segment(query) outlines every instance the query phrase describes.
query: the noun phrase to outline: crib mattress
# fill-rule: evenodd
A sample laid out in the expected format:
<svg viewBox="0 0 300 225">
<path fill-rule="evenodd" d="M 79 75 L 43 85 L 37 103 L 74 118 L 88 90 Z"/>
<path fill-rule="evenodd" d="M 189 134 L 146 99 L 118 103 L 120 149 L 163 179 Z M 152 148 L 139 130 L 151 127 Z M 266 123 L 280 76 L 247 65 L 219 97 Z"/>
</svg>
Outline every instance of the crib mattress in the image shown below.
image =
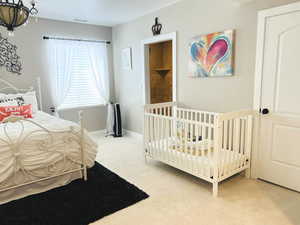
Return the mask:
<svg viewBox="0 0 300 225">
<path fill-rule="evenodd" d="M 181 146 L 175 144 L 171 142 L 170 143 L 168 148 L 164 150 L 164 149 L 157 148 L 157 142 L 148 143 L 150 148 L 149 153 L 154 159 L 172 164 L 179 164 L 183 167 L 198 170 L 200 170 L 202 174 L 204 173 L 208 177 L 212 177 L 214 172 L 215 163 L 213 159 L 213 151 L 214 153 L 212 146 L 209 154 L 208 148 L 202 147 L 202 150 L 197 150 L 192 146 L 186 146 L 186 150 Z M 226 150 L 222 150 L 219 152 L 219 156 L 218 165 L 222 166 L 223 170 L 231 169 L 233 168 L 237 169 L 243 165 L 248 159 L 246 156 L 240 153 Z M 230 163 L 226 163 L 227 159 L 231 159 Z M 202 143 L 205 146 L 207 146 L 204 140 Z"/>
<path fill-rule="evenodd" d="M 204 140 L 200 142 L 199 143 L 199 147 L 197 147 L 196 143 L 192 142 L 187 142 L 186 144 L 182 143 L 171 143 L 169 147 L 169 149 L 176 151 L 182 152 L 187 154 L 191 154 L 196 156 L 200 156 L 208 153 L 209 147 L 213 152 L 213 147 L 211 146 L 215 145 L 212 143 L 211 142 L 209 146 L 209 142 L 208 140 Z"/>
</svg>

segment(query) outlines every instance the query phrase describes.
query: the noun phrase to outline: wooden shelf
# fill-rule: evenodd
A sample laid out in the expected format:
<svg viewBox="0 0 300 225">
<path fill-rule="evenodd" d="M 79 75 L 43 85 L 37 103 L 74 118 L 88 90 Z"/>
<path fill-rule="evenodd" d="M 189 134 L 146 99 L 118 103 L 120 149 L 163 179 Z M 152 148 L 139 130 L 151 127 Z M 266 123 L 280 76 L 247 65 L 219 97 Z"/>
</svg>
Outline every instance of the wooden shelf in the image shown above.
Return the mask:
<svg viewBox="0 0 300 225">
<path fill-rule="evenodd" d="M 171 68 L 156 68 L 153 70 L 160 72 L 166 71 L 167 72 L 171 70 Z"/>
<path fill-rule="evenodd" d="M 169 68 L 155 68 L 154 70 L 159 74 L 162 76 L 164 76 L 173 69 Z"/>
</svg>

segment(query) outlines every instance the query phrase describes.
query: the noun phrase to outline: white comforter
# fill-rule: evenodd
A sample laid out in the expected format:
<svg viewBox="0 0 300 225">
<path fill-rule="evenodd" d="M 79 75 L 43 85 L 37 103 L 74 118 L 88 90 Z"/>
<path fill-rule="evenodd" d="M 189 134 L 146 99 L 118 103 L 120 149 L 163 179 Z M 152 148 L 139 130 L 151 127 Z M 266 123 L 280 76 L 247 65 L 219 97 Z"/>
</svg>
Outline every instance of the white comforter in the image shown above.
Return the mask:
<svg viewBox="0 0 300 225">
<path fill-rule="evenodd" d="M 27 121 L 3 124 L 0 124 L 0 189 L 14 184 L 16 185 L 28 180 L 37 179 L 59 174 L 75 168 L 79 168 L 82 158 L 80 140 L 80 127 L 75 123 L 54 117 L 40 111 L 35 114 L 34 119 L 30 119 L 33 123 Z M 96 158 L 97 146 L 95 142 L 86 134 L 84 136 L 84 156 L 87 167 L 92 167 Z"/>
</svg>

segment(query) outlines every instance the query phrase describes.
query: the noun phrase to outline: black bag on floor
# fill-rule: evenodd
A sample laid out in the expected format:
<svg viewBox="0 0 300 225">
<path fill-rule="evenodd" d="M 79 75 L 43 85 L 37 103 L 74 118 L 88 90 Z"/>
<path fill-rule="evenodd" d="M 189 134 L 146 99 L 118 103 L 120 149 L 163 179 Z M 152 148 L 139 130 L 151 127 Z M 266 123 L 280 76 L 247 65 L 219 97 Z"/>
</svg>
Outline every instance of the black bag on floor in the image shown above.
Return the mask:
<svg viewBox="0 0 300 225">
<path fill-rule="evenodd" d="M 122 137 L 122 126 L 121 113 L 120 106 L 119 104 L 115 104 L 114 107 L 114 137 Z"/>
</svg>

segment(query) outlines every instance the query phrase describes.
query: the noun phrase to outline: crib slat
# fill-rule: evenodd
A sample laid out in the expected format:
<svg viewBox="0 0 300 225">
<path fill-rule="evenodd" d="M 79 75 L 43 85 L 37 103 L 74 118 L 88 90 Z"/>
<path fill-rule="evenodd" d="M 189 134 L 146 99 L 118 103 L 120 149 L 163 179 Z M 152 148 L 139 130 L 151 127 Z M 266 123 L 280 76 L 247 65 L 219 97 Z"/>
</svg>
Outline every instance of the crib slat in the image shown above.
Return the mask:
<svg viewBox="0 0 300 225">
<path fill-rule="evenodd" d="M 236 118 L 238 119 L 235 119 L 235 127 L 234 144 L 234 157 L 233 170 L 238 169 L 238 157 L 240 145 L 240 118 Z"/>
<path fill-rule="evenodd" d="M 165 143 L 164 132 L 164 123 L 166 119 L 166 116 L 164 114 L 164 109 L 163 107 L 162 112 L 164 116 L 165 117 L 160 118 L 160 156 L 163 161 L 165 158 L 165 153 L 164 155 L 165 148 L 164 141 Z"/>
<path fill-rule="evenodd" d="M 227 141 L 226 154 L 226 163 L 225 174 L 228 174 L 230 171 L 231 153 L 231 139 L 230 141 L 231 137 L 231 130 L 230 132 L 231 126 L 231 120 L 227 120 L 227 128 L 228 132 L 227 134 L 228 136 Z"/>
<path fill-rule="evenodd" d="M 227 167 L 225 172 L 226 174 L 230 173 L 230 169 L 232 160 L 231 156 L 232 158 L 232 120 L 228 120 L 228 142 L 227 157 L 228 155 L 227 160 Z"/>
<path fill-rule="evenodd" d="M 182 144 L 178 142 L 180 141 L 181 143 L 180 139 L 181 140 L 179 136 L 180 135 L 182 135 L 179 132 L 179 127 L 181 114 L 181 110 L 178 110 L 178 119 L 176 121 L 175 127 L 174 127 L 176 138 L 175 142 L 176 140 L 175 148 L 178 148 L 178 146 L 180 147 L 181 145 Z M 173 156 L 174 164 L 176 165 L 178 164 L 177 149 L 176 149 L 173 154 Z"/>
<path fill-rule="evenodd" d="M 201 173 L 199 169 L 198 159 L 200 158 L 200 149 L 199 142 L 200 142 L 199 138 L 196 138 L 195 147 L 195 155 L 194 159 L 193 163 L 194 161 L 195 170 L 196 174 L 201 175 Z M 195 130 L 196 137 L 199 137 L 200 135 L 200 125 L 195 125 L 196 127 L 195 126 L 196 132 Z"/>
<path fill-rule="evenodd" d="M 182 128 L 180 135 L 181 137 L 178 151 L 177 150 L 176 153 L 176 160 L 178 165 L 181 166 L 182 166 L 182 162 L 180 157 L 180 153 L 179 150 L 180 152 L 183 147 L 184 147 L 184 143 L 183 141 L 184 139 L 185 125 L 182 121 L 181 124 Z"/>
<path fill-rule="evenodd" d="M 171 162 L 171 158 L 170 145 L 170 141 L 173 141 L 171 140 L 170 140 L 170 136 L 169 131 L 173 129 L 171 127 L 170 125 L 172 124 L 172 120 L 168 120 L 166 124 L 166 129 L 165 131 L 166 135 L 165 133 L 166 137 L 166 144 L 167 160 L 169 162 Z"/>
<path fill-rule="evenodd" d="M 220 154 L 222 159 L 222 163 L 221 176 L 224 176 L 225 174 L 225 172 L 227 164 L 227 154 L 228 138 L 228 121 L 224 121 L 223 126 L 223 149 L 221 149 L 221 152 L 223 153 Z"/>
<path fill-rule="evenodd" d="M 192 128 L 190 123 L 187 123 L 187 129 L 188 127 L 187 132 L 188 137 L 187 140 L 187 146 L 186 153 L 184 154 L 186 165 L 187 170 L 190 171 L 191 171 L 190 158 L 191 153 L 191 149 L 192 145 L 191 146 L 192 140 L 191 141 L 192 133 Z M 190 114 L 190 120 L 191 118 L 191 112 Z"/>
<path fill-rule="evenodd" d="M 156 158 L 159 158 L 159 117 L 156 117 L 155 120 L 155 127 L 156 143 L 156 148 L 155 150 Z"/>
<path fill-rule="evenodd" d="M 170 125 L 173 132 L 171 135 L 170 144 L 175 146 L 176 148 L 177 142 L 177 126 L 176 122 L 178 120 L 174 118 L 170 121 Z M 175 150 L 174 152 L 172 148 L 171 152 L 170 159 L 172 163 L 175 163 L 174 158 L 174 154 Z"/>
<path fill-rule="evenodd" d="M 152 158 L 153 156 L 153 144 L 155 143 L 153 139 L 154 139 L 153 136 L 154 127 L 153 126 L 153 120 L 151 119 L 154 119 L 150 116 L 148 117 L 149 121 L 149 125 L 150 129 L 149 135 L 150 139 L 150 154 Z"/>
<path fill-rule="evenodd" d="M 168 134 L 169 126 L 168 128 L 169 122 L 169 120 L 167 119 L 165 119 L 164 124 L 164 133 L 163 131 L 164 135 L 164 152 L 166 161 L 169 161 L 169 157 L 167 156 L 169 156 L 168 152 L 169 148 L 169 138 Z"/>
<path fill-rule="evenodd" d="M 159 130 L 158 126 L 159 120 L 158 118 L 160 117 L 156 117 L 155 120 L 155 132 L 154 130 L 155 134 L 156 145 L 155 152 L 155 157 L 158 158 L 159 158 L 159 135 L 158 128 Z"/>
<path fill-rule="evenodd" d="M 252 166 L 250 165 L 251 161 L 251 156 L 252 140 L 252 129 L 253 129 L 252 125 L 253 121 L 253 117 L 252 116 L 248 116 L 247 119 L 247 137 L 245 151 L 246 157 L 248 160 L 249 166 Z M 250 174 L 249 175 L 250 177 Z"/>
<path fill-rule="evenodd" d="M 205 145 L 205 141 L 206 143 L 208 138 L 207 135 L 206 128 L 203 124 L 202 126 L 202 141 L 203 139 L 201 146 L 201 153 L 203 156 L 203 163 L 204 161 L 205 160 L 207 160 L 207 164 L 206 166 L 202 166 L 202 172 L 203 170 L 202 174 L 205 176 L 209 176 L 210 173 L 209 158 L 208 152 Z M 205 121 L 205 115 L 204 113 L 203 118 Z M 201 161 L 200 163 L 202 163 Z M 205 156 L 205 159 L 204 158 Z"/>
<path fill-rule="evenodd" d="M 163 118 L 159 118 L 158 121 L 158 130 L 159 148 L 158 147 L 159 158 L 163 159 L 163 154 L 162 150 L 163 152 L 162 139 L 162 126 Z M 161 110 L 161 116 L 162 114 L 162 108 Z"/>
<path fill-rule="evenodd" d="M 212 144 L 211 135 L 212 137 L 212 130 L 213 128 L 211 127 L 206 128 L 208 129 L 207 145 L 208 152 L 209 162 L 213 162 Z M 212 122 L 212 118 L 210 114 L 207 114 L 208 118 L 208 123 L 213 125 Z M 210 174 L 211 173 L 210 168 L 209 169 L 208 173 Z"/>
<path fill-rule="evenodd" d="M 145 125 L 144 130 L 144 151 L 148 151 L 144 153 L 147 155 L 149 154 L 149 136 L 148 138 L 149 132 L 149 127 L 148 122 L 149 124 L 148 116 L 145 115 L 144 118 L 144 127 Z"/>
<path fill-rule="evenodd" d="M 247 158 L 248 154 L 247 156 L 248 146 L 247 148 L 248 142 L 248 119 L 250 118 L 246 117 L 245 118 L 245 126 L 244 141 L 244 149 L 243 162 L 243 166 L 246 166 L 247 162 L 246 163 Z"/>
<path fill-rule="evenodd" d="M 163 160 L 164 158 L 164 124 L 165 118 L 160 118 L 160 156 Z"/>
<path fill-rule="evenodd" d="M 230 154 L 228 170 L 229 170 L 228 173 L 232 171 L 233 169 L 233 165 L 232 167 L 234 160 L 234 151 L 233 147 L 234 135 L 234 120 L 230 119 L 232 120 L 229 120 L 230 124 L 229 128 L 230 130 L 230 135 L 229 133 L 230 137 L 229 141 L 230 149 Z"/>
<path fill-rule="evenodd" d="M 246 130 L 245 121 L 246 123 L 245 119 L 242 119 L 241 122 L 241 145 L 240 149 L 239 162 L 239 168 L 243 166 L 244 160 L 243 162 L 243 157 L 245 153 L 245 128 Z"/>
<path fill-rule="evenodd" d="M 197 174 L 197 172 L 195 167 L 195 163 L 194 159 L 195 161 L 196 151 L 196 146 L 198 138 L 197 131 L 197 125 L 194 124 L 193 127 L 193 132 L 192 137 L 194 138 L 195 136 L 195 142 L 194 139 L 192 143 L 191 156 L 191 165 L 193 174 Z M 195 112 L 195 118 L 194 118 L 196 121 L 196 116 L 197 116 Z"/>
<path fill-rule="evenodd" d="M 213 173 L 213 178 L 214 186 L 213 191 L 215 195 L 216 193 L 216 187 L 221 176 L 220 175 L 220 168 L 221 166 L 219 157 L 220 153 L 220 151 L 222 148 L 222 139 L 223 131 L 222 122 L 221 122 L 219 117 L 217 115 L 215 118 L 214 137 L 214 156 L 213 160 L 214 164 Z"/>
<path fill-rule="evenodd" d="M 195 134 L 195 126 L 196 125 L 192 124 L 190 126 L 191 128 L 191 132 L 190 130 L 191 134 L 190 133 L 191 141 L 190 148 L 189 159 L 190 169 L 192 173 L 194 172 L 194 168 L 193 161 L 194 152 L 195 144 L 194 137 L 196 137 Z M 193 114 L 193 119 L 195 119 L 195 114 Z"/>
<path fill-rule="evenodd" d="M 153 126 L 152 124 L 153 128 L 152 134 L 153 140 L 153 150 L 152 148 L 153 153 L 153 157 L 157 156 L 156 155 L 156 151 L 157 145 L 156 141 L 157 142 L 155 130 L 156 128 L 156 118 L 154 117 L 152 117 L 152 122 Z"/>
<path fill-rule="evenodd" d="M 218 164 L 219 168 L 219 175 L 222 176 L 224 175 L 224 173 L 226 162 L 226 158 L 223 156 L 225 155 L 224 152 L 226 148 L 227 142 L 227 132 L 225 132 L 226 128 L 226 124 L 224 120 L 221 124 L 221 126 L 222 132 L 218 135 L 220 135 L 221 143 L 221 148 L 219 150 L 219 160 Z"/>
<path fill-rule="evenodd" d="M 186 122 L 184 122 L 184 139 L 183 154 L 180 154 L 181 162 L 185 169 L 187 167 L 186 162 L 186 158 L 185 158 L 188 153 L 187 154 L 188 144 L 188 130 L 189 126 L 188 128 L 189 124 Z M 186 116 L 188 116 L 187 113 Z"/>
<path fill-rule="evenodd" d="M 156 130 L 156 118 L 154 117 L 152 117 L 153 131 L 152 130 L 153 143 L 153 147 L 152 152 L 154 159 L 156 156 L 156 151 L 157 145 L 156 141 L 157 142 L 155 130 Z"/>
<path fill-rule="evenodd" d="M 169 158 L 171 163 L 173 163 L 173 153 L 176 152 L 172 150 L 174 144 L 176 147 L 176 143 L 177 137 L 176 139 L 177 135 L 176 137 L 177 134 L 174 134 L 174 132 L 176 129 L 175 127 L 174 129 L 174 124 L 176 124 L 177 119 L 173 117 L 174 118 L 170 120 L 170 128 L 172 131 L 172 133 L 170 135 L 170 143 L 169 143 L 172 148 L 170 149 L 169 150 L 171 154 L 170 154 Z"/>
<path fill-rule="evenodd" d="M 156 130 L 157 136 L 157 141 L 158 145 L 157 150 L 157 157 L 160 158 L 161 158 L 161 147 L 160 132 L 161 134 L 160 122 L 161 118 L 159 117 L 156 118 L 157 124 L 157 132 Z M 160 107 L 159 112 L 161 112 L 161 108 Z"/>
<path fill-rule="evenodd" d="M 163 119 L 162 120 L 162 131 L 161 135 L 162 141 L 162 149 L 163 159 L 166 160 L 166 137 L 165 133 L 166 125 L 166 121 L 167 119 L 165 118 Z"/>
</svg>

